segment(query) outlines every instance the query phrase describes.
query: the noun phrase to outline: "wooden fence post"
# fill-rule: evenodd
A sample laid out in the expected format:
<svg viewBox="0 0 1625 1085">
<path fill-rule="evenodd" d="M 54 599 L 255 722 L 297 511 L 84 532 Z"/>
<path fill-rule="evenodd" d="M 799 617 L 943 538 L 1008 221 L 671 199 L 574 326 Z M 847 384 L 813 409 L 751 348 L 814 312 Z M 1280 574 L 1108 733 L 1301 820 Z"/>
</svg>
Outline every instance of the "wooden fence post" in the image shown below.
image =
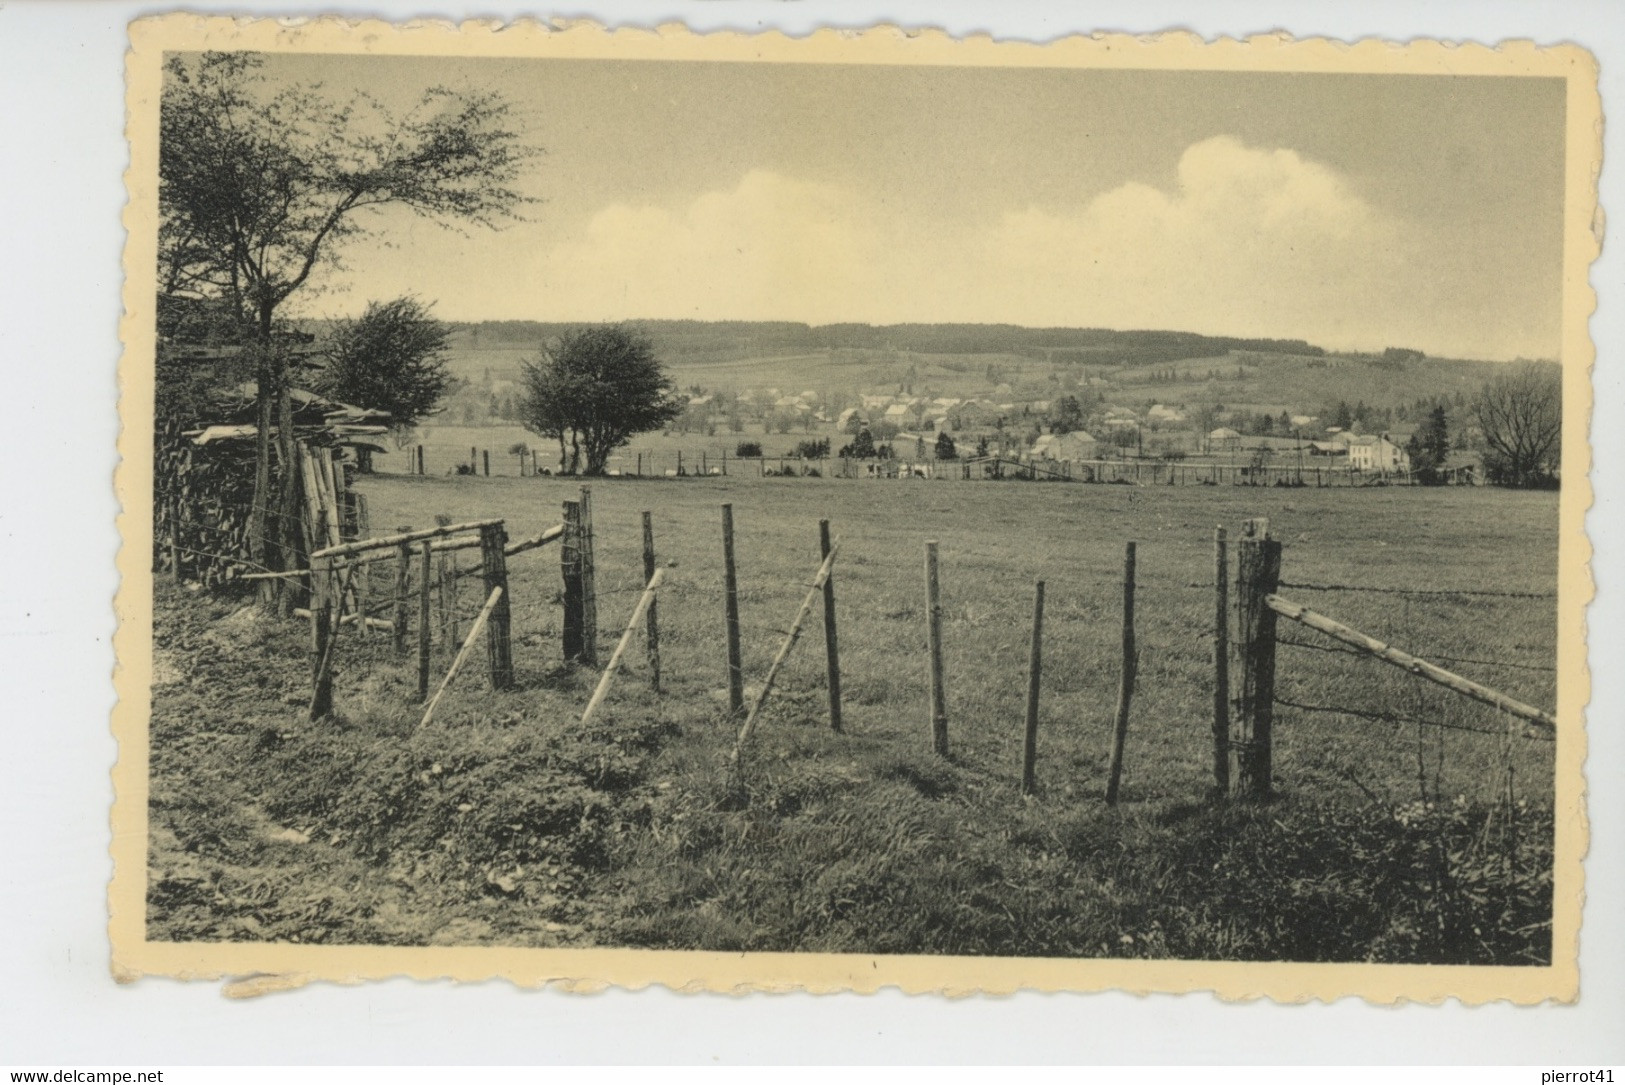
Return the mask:
<svg viewBox="0 0 1625 1085">
<path fill-rule="evenodd" d="M 507 538 L 504 524 L 491 524 L 480 528 L 483 581 L 489 599 L 495 597 L 495 604 L 490 613 L 487 640 L 491 688 L 499 690 L 509 688 L 513 683 L 510 630 L 510 605 L 505 550 Z"/>
<path fill-rule="evenodd" d="M 580 566 L 581 511 L 579 501 L 563 501 L 563 518 L 564 532 L 561 537 L 560 558 L 563 583 L 563 654 L 566 661 L 579 661 L 582 654 L 582 596 Z"/>
<path fill-rule="evenodd" d="M 1215 795 L 1221 799 L 1228 795 L 1230 786 L 1229 712 L 1229 632 L 1227 530 L 1221 526 L 1215 528 L 1214 548 L 1215 582 L 1214 647 L 1213 653 L 1214 681 L 1212 730 L 1213 734 L 1213 764 Z"/>
<path fill-rule="evenodd" d="M 603 670 L 600 680 L 581 717 L 581 724 L 587 723 L 606 697 L 608 689 L 636 629 L 644 620 L 648 606 L 652 605 L 664 574 L 664 569 L 659 569 L 649 578 L 622 635 Z"/>
<path fill-rule="evenodd" d="M 332 707 L 332 678 L 331 657 L 336 624 L 332 620 L 333 594 L 327 577 L 328 570 L 324 562 L 322 567 L 311 569 L 312 600 L 311 611 L 312 675 L 313 689 L 309 710 L 309 719 L 315 721 L 329 714 Z"/>
<path fill-rule="evenodd" d="M 490 455 L 489 450 L 482 450 L 483 469 L 483 473 L 485 477 L 490 477 Z"/>
<path fill-rule="evenodd" d="M 769 667 L 754 703 L 741 728 L 729 761 L 731 782 L 736 787 L 742 787 L 742 757 L 744 749 L 754 731 L 774 686 L 775 679 L 799 639 L 801 629 L 831 572 L 841 542 L 837 538 L 823 560 L 812 584 L 793 620 L 784 640 Z"/>
<path fill-rule="evenodd" d="M 598 613 L 595 582 L 594 531 L 590 487 L 582 486 L 580 492 L 580 535 L 579 540 L 581 577 L 582 661 L 590 665 L 598 665 L 597 640 Z"/>
<path fill-rule="evenodd" d="M 443 557 L 441 566 L 442 590 L 442 619 L 444 642 L 447 650 L 453 650 L 460 640 L 460 611 L 459 588 L 460 574 L 457 555 L 451 554 Z"/>
<path fill-rule="evenodd" d="M 399 655 L 404 655 L 407 648 L 408 619 L 410 596 L 410 579 L 412 559 L 412 551 L 409 543 L 401 543 L 397 549 L 397 565 L 394 589 L 393 634 L 395 652 Z"/>
<path fill-rule="evenodd" d="M 657 694 L 661 689 L 661 672 L 657 609 L 658 598 L 650 598 L 646 615 L 646 648 L 650 674 L 651 687 Z M 646 586 L 655 578 L 656 562 L 651 511 L 644 511 L 642 515 L 644 582 Z"/>
<path fill-rule="evenodd" d="M 722 508 L 722 520 L 725 591 L 725 615 L 729 708 L 730 714 L 737 715 L 744 707 L 737 578 L 735 560 L 734 529 L 731 503 L 723 503 Z"/>
<path fill-rule="evenodd" d="M 941 639 L 941 615 L 938 568 L 938 541 L 926 541 L 926 574 L 930 708 L 934 751 L 942 757 L 948 754 L 948 726 L 945 693 L 943 685 L 943 659 Z"/>
<path fill-rule="evenodd" d="M 1136 545 L 1133 541 L 1126 543 L 1123 592 L 1122 651 L 1121 675 L 1106 800 L 1108 805 L 1115 805 L 1118 800 L 1131 703 L 1137 676 L 1137 660 L 1134 629 L 1134 609 L 1136 566 Z"/>
<path fill-rule="evenodd" d="M 421 544 L 421 556 L 418 604 L 418 665 L 417 699 L 420 704 L 427 699 L 432 641 L 431 619 L 432 553 L 432 540 L 423 540 Z"/>
<path fill-rule="evenodd" d="M 1281 543 L 1269 538 L 1267 517 L 1245 521 L 1237 555 L 1237 651 L 1242 683 L 1238 705 L 1242 749 L 1238 762 L 1241 791 L 1261 800 L 1271 795 L 1276 616 L 1265 600 L 1279 588 Z"/>
<path fill-rule="evenodd" d="M 843 730 L 841 686 L 833 573 L 833 569 L 823 583 L 823 601 L 830 725 L 833 732 L 840 734 Z M 819 521 L 820 548 L 821 556 L 827 559 L 831 551 L 831 540 L 829 522 L 826 518 Z"/>
<path fill-rule="evenodd" d="M 438 704 L 446 691 L 466 661 L 476 640 L 505 593 L 498 589 L 491 594 L 473 622 L 468 635 L 454 658 L 448 671 L 434 695 L 427 703 L 424 714 L 418 726 L 420 729 L 429 723 Z"/>
<path fill-rule="evenodd" d="M 1038 734 L 1042 655 L 1042 638 L 1045 586 L 1043 579 L 1035 582 L 1033 622 L 1030 651 L 1029 674 L 1023 755 L 1022 794 L 1032 794 L 1036 786 L 1036 743 Z"/>
</svg>

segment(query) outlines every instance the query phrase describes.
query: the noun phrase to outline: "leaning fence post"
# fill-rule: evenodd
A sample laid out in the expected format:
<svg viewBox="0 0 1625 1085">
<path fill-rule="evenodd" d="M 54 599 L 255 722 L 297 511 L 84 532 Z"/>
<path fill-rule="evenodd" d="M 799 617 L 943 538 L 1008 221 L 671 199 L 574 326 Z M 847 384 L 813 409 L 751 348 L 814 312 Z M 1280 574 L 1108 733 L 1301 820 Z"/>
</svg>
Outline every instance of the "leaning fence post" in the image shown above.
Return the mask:
<svg viewBox="0 0 1625 1085">
<path fill-rule="evenodd" d="M 429 723 L 440 700 L 466 661 L 476 640 L 505 593 L 500 589 L 495 589 L 474 620 L 467 637 L 458 651 L 434 695 L 428 702 L 419 724 L 420 729 Z"/>
<path fill-rule="evenodd" d="M 722 520 L 725 592 L 725 614 L 729 708 L 730 714 L 736 715 L 743 711 L 744 706 L 737 581 L 735 558 L 733 517 L 731 504 L 725 502 L 722 506 Z"/>
<path fill-rule="evenodd" d="M 1276 615 L 1265 600 L 1279 589 L 1281 542 L 1269 539 L 1267 517 L 1245 521 L 1237 555 L 1237 651 L 1242 683 L 1238 705 L 1242 748 L 1238 762 L 1241 791 L 1256 798 L 1267 798 L 1271 794 Z"/>
<path fill-rule="evenodd" d="M 1124 569 L 1121 678 L 1116 714 L 1106 801 L 1108 805 L 1115 805 L 1118 800 L 1131 703 L 1137 677 L 1137 660 L 1134 629 L 1134 607 L 1136 564 L 1136 544 L 1131 541 L 1126 544 Z"/>
<path fill-rule="evenodd" d="M 579 537 L 581 577 L 582 661 L 590 665 L 597 665 L 597 608 L 595 583 L 594 535 L 590 487 L 582 486 L 580 493 L 580 533 Z"/>
<path fill-rule="evenodd" d="M 647 608 L 652 605 L 664 574 L 665 569 L 658 569 L 649 578 L 622 635 L 603 670 L 600 680 L 581 717 L 581 724 L 587 723 L 605 698 L 613 677 L 638 626 L 644 620 Z"/>
<path fill-rule="evenodd" d="M 652 597 L 649 601 L 646 616 L 646 648 L 650 674 L 651 687 L 657 694 L 661 689 L 661 672 L 657 609 L 658 599 Z M 651 511 L 644 511 L 642 515 L 644 581 L 646 585 L 654 579 L 656 563 Z"/>
<path fill-rule="evenodd" d="M 432 558 L 432 540 L 426 539 L 421 544 L 421 558 L 418 604 L 418 647 L 417 699 L 420 704 L 427 699 L 432 638 L 431 618 Z"/>
<path fill-rule="evenodd" d="M 563 504 L 563 521 L 564 531 L 561 537 L 560 556 L 561 574 L 563 581 L 563 620 L 562 641 L 564 658 L 568 661 L 578 661 L 582 654 L 582 597 L 580 565 L 581 512 L 579 502 L 565 500 Z"/>
<path fill-rule="evenodd" d="M 1043 579 L 1035 582 L 1033 622 L 1030 651 L 1029 676 L 1023 756 L 1022 794 L 1032 794 L 1036 786 L 1036 743 L 1038 734 L 1042 655 L 1042 637 L 1045 585 Z"/>
<path fill-rule="evenodd" d="M 487 640 L 490 680 L 493 689 L 508 689 L 513 683 L 510 631 L 510 607 L 505 548 L 507 537 L 504 524 L 498 523 L 481 526 L 480 537 L 484 586 L 489 598 L 496 599 L 490 614 Z"/>
<path fill-rule="evenodd" d="M 798 640 L 801 629 L 831 572 L 841 542 L 837 538 L 823 560 L 811 586 L 789 628 L 785 638 L 770 665 L 755 700 L 741 728 L 729 761 L 731 781 L 736 788 L 742 786 L 742 758 L 743 752 L 759 720 L 773 688 L 776 677 Z"/>
<path fill-rule="evenodd" d="M 839 733 L 843 731 L 841 686 L 833 574 L 833 570 L 824 582 L 823 594 L 824 622 L 830 723 L 832 731 Z M 819 521 L 820 547 L 821 556 L 827 559 L 831 551 L 831 540 L 829 522 L 826 518 Z"/>
<path fill-rule="evenodd" d="M 926 542 L 926 571 L 930 709 L 934 752 L 945 757 L 948 752 L 948 726 L 943 678 L 943 658 L 941 640 L 941 614 L 938 569 L 938 542 L 933 540 Z"/>
<path fill-rule="evenodd" d="M 1229 711 L 1229 631 L 1227 530 L 1220 526 L 1215 529 L 1214 546 L 1215 586 L 1214 641 L 1213 659 L 1214 673 L 1213 712 L 1213 765 L 1215 793 L 1220 799 L 1228 795 L 1230 787 Z"/>
<path fill-rule="evenodd" d="M 393 628 L 394 649 L 397 654 L 404 655 L 407 648 L 407 635 L 412 555 L 410 543 L 400 543 L 397 549 L 397 565 L 394 589 Z"/>
</svg>

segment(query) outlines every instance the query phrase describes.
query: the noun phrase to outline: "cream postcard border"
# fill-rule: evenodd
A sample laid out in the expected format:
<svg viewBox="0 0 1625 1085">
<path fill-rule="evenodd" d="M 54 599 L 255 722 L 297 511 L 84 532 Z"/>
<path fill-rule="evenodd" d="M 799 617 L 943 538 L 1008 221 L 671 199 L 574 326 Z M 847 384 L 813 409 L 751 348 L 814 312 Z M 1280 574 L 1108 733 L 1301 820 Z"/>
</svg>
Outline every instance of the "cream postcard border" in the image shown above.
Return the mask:
<svg viewBox="0 0 1625 1085">
<path fill-rule="evenodd" d="M 252 995 L 320 980 L 349 983 L 395 976 L 473 981 L 501 977 L 521 986 L 552 984 L 578 989 L 659 984 L 686 991 L 873 991 L 882 987 L 949 994 L 1055 991 L 1212 992 L 1226 999 L 1326 1000 L 1355 995 L 1374 1002 L 1574 1001 L 1579 995 L 1578 948 L 1587 843 L 1584 710 L 1590 695 L 1585 616 L 1593 591 L 1584 518 L 1591 504 L 1589 424 L 1595 351 L 1587 327 L 1596 299 L 1587 276 L 1601 246 L 1602 214 L 1597 202 L 1602 123 L 1596 60 L 1580 47 L 1511 42 L 1493 49 L 1476 44 L 1300 41 L 1281 35 L 1205 42 L 1193 34 L 1076 36 L 1041 45 L 886 28 L 857 32 L 825 30 L 797 39 L 782 34 L 692 33 L 680 26 L 611 32 L 591 23 L 414 23 L 398 26 L 379 21 L 243 19 L 175 14 L 132 22 L 127 67 L 127 190 L 117 495 L 120 500 L 114 729 L 120 752 L 115 766 L 109 898 L 112 975 L 127 983 L 148 974 L 190 979 L 233 979 L 227 994 Z M 454 948 L 150 942 L 145 939 L 148 773 L 152 653 L 152 522 L 158 101 L 163 51 L 231 48 L 264 51 L 776 63 L 819 63 L 1476 75 L 1566 78 L 1563 276 L 1564 482 L 1559 505 L 1559 600 L 1553 963 L 1545 967 L 1508 967 L 736 953 L 602 949 Z"/>
</svg>

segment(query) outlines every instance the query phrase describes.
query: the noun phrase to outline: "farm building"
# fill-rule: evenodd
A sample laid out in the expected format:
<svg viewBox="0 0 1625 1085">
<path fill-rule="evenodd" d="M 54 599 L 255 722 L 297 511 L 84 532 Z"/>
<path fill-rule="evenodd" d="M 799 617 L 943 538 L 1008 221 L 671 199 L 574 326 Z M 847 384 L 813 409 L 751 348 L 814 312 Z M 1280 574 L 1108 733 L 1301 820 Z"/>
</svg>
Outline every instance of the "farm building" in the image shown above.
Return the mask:
<svg viewBox="0 0 1625 1085">
<path fill-rule="evenodd" d="M 1028 451 L 1031 458 L 1061 461 L 1094 459 L 1097 453 L 1098 441 L 1086 432 L 1076 431 L 1066 434 L 1047 434 L 1039 436 Z"/>
<path fill-rule="evenodd" d="M 1206 434 L 1205 443 L 1209 452 L 1226 451 L 1232 451 L 1239 447 L 1241 436 L 1240 432 L 1227 427 L 1218 427 Z"/>
<path fill-rule="evenodd" d="M 1174 407 L 1159 403 L 1152 406 L 1147 413 L 1148 421 L 1159 423 L 1176 423 L 1185 421 L 1185 412 Z"/>
<path fill-rule="evenodd" d="M 869 417 L 862 408 L 854 407 L 845 409 L 839 414 L 836 424 L 838 429 L 845 432 L 850 425 L 863 426 L 868 425 Z"/>
<path fill-rule="evenodd" d="M 1448 483 L 1458 485 L 1484 485 L 1483 461 L 1481 454 L 1474 451 L 1460 450 L 1451 452 L 1447 457 L 1443 466 L 1443 474 Z"/>
</svg>

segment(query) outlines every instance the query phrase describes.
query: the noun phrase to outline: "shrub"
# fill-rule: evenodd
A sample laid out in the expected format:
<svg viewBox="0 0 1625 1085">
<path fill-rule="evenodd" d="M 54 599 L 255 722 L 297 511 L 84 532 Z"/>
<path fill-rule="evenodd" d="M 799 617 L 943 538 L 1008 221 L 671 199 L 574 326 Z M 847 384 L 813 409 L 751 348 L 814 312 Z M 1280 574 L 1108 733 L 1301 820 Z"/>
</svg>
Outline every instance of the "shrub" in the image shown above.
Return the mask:
<svg viewBox="0 0 1625 1085">
<path fill-rule="evenodd" d="M 830 455 L 831 441 L 827 438 L 800 441 L 797 445 L 794 453 L 797 457 L 805 459 L 824 459 Z"/>
<path fill-rule="evenodd" d="M 741 441 L 736 446 L 735 455 L 742 458 L 760 458 L 763 454 L 762 445 L 755 441 Z"/>
</svg>

